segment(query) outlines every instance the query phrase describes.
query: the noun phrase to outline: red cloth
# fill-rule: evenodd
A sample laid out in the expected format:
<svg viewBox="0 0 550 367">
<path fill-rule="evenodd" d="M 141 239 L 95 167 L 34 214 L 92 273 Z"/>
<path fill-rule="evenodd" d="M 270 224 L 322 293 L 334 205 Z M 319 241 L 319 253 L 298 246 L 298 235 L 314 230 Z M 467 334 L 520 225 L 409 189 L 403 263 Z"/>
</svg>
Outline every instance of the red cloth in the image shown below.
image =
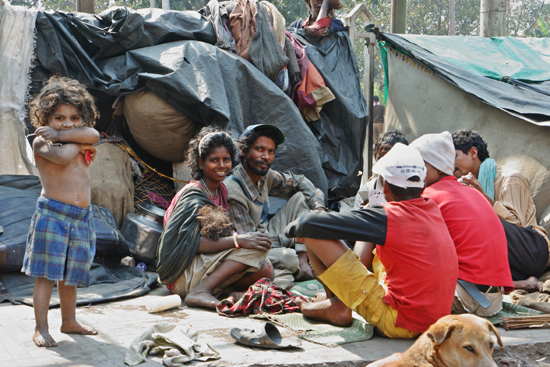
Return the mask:
<svg viewBox="0 0 550 367">
<path fill-rule="evenodd" d="M 383 204 L 387 215 L 387 232 L 385 245 L 376 247 L 376 252 L 387 273 L 386 279 L 389 290 L 383 300 L 399 312 L 395 326 L 421 333 L 425 331 L 441 317 L 450 314 L 457 280 L 458 266 L 455 247 L 437 205 L 430 199 L 421 198 Z"/>
<path fill-rule="evenodd" d="M 310 18 L 308 17 L 303 23 L 302 25 L 306 34 L 311 35 L 318 37 L 329 35 L 329 31 L 332 24 L 332 19 L 329 17 L 325 17 L 318 20 L 313 23 L 314 24 L 309 25 Z"/>
<path fill-rule="evenodd" d="M 220 315 L 232 317 L 237 316 L 246 316 L 252 314 L 259 314 L 263 313 L 276 314 L 281 314 L 295 312 L 300 312 L 300 308 L 296 304 L 294 300 L 300 298 L 305 301 L 304 297 L 294 295 L 284 289 L 274 285 L 269 278 L 262 278 L 252 285 L 241 299 L 237 301 L 231 296 L 221 301 L 217 306 L 217 310 Z"/>
<path fill-rule="evenodd" d="M 172 212 L 178 201 L 181 196 L 188 188 L 193 186 L 198 187 L 206 193 L 205 189 L 200 181 L 194 181 L 192 180 L 179 191 L 175 195 L 165 213 L 163 221 L 163 225 L 165 226 Z M 218 189 L 218 193 L 215 198 L 210 198 L 213 204 L 219 207 L 222 207 L 228 210 L 227 197 L 228 191 L 226 187 L 222 181 Z"/>
<path fill-rule="evenodd" d="M 481 285 L 504 286 L 507 293 L 513 289 L 513 283 L 508 260 L 507 239 L 501 223 L 490 204 L 482 194 L 475 189 L 461 185 L 454 176 L 447 176 L 424 190 L 423 196 L 434 200 L 440 209 L 456 248 L 459 265 L 458 278 Z"/>
</svg>

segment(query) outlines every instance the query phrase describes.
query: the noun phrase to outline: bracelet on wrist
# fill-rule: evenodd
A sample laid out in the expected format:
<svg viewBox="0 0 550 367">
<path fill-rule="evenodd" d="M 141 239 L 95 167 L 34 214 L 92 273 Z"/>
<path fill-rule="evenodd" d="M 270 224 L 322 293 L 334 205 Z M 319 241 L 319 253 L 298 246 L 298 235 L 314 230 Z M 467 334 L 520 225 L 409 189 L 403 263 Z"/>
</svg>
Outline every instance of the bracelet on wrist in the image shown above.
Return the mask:
<svg viewBox="0 0 550 367">
<path fill-rule="evenodd" d="M 233 234 L 233 239 L 235 248 L 239 249 L 240 247 L 237 240 L 238 234 L 239 233 L 235 232 Z"/>
</svg>

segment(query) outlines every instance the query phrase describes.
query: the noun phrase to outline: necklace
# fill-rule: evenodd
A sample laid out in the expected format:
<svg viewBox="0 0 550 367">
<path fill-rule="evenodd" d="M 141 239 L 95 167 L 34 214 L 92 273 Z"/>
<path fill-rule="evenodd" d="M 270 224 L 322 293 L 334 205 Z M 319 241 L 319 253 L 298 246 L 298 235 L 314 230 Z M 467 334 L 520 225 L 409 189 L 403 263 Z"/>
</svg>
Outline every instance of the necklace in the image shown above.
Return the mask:
<svg viewBox="0 0 550 367">
<path fill-rule="evenodd" d="M 218 188 L 217 190 L 216 188 L 215 195 L 212 195 L 212 194 L 205 183 L 201 177 L 200 181 L 202 182 L 203 186 L 206 190 L 207 191 L 209 196 L 211 199 L 217 197 L 218 192 Z"/>
</svg>

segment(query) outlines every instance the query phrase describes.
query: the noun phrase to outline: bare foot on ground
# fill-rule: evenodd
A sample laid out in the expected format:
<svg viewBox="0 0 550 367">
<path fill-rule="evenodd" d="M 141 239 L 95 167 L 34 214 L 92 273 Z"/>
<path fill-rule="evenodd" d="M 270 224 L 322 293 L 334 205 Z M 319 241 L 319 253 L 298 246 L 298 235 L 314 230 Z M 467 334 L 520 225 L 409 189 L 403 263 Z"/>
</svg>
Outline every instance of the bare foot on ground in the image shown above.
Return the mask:
<svg viewBox="0 0 550 367">
<path fill-rule="evenodd" d="M 41 331 L 37 329 L 35 329 L 35 333 L 33 336 L 33 340 L 38 347 L 55 347 L 58 345 L 48 332 L 48 330 L 45 330 Z"/>
<path fill-rule="evenodd" d="M 220 301 L 210 293 L 206 292 L 191 292 L 185 297 L 184 301 L 187 306 L 194 307 L 203 307 L 211 309 L 216 309 L 216 307 L 219 302 Z"/>
<path fill-rule="evenodd" d="M 60 330 L 62 333 L 69 334 L 96 335 L 99 333 L 94 329 L 83 325 L 82 325 L 76 321 L 72 322 L 67 322 L 62 324 Z"/>
<path fill-rule="evenodd" d="M 543 282 L 539 281 L 540 280 L 533 276 L 525 280 L 519 281 L 514 281 L 513 283 L 515 288 L 517 289 L 521 289 L 525 290 L 529 292 L 542 292 L 543 286 Z"/>
<path fill-rule="evenodd" d="M 352 311 L 336 297 L 331 298 L 323 301 L 310 303 L 297 299 L 296 301 L 303 315 L 316 320 L 327 321 L 335 325 L 342 326 L 347 326 L 351 324 L 352 320 Z"/>
</svg>

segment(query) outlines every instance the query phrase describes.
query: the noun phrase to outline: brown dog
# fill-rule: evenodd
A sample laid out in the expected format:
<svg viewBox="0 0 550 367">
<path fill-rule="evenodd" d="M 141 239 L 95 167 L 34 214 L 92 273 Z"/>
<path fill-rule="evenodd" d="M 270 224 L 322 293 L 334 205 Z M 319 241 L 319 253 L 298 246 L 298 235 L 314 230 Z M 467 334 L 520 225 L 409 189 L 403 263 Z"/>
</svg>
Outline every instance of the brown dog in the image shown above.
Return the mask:
<svg viewBox="0 0 550 367">
<path fill-rule="evenodd" d="M 417 340 L 405 353 L 397 353 L 368 365 L 367 367 L 410 367 L 414 366 L 419 367 L 443 366 L 448 367 L 497 367 L 492 357 L 494 344 L 491 332 L 495 333 L 499 346 L 503 346 L 498 330 L 486 319 L 470 314 L 452 315 L 442 317 L 423 334 Z"/>
</svg>

